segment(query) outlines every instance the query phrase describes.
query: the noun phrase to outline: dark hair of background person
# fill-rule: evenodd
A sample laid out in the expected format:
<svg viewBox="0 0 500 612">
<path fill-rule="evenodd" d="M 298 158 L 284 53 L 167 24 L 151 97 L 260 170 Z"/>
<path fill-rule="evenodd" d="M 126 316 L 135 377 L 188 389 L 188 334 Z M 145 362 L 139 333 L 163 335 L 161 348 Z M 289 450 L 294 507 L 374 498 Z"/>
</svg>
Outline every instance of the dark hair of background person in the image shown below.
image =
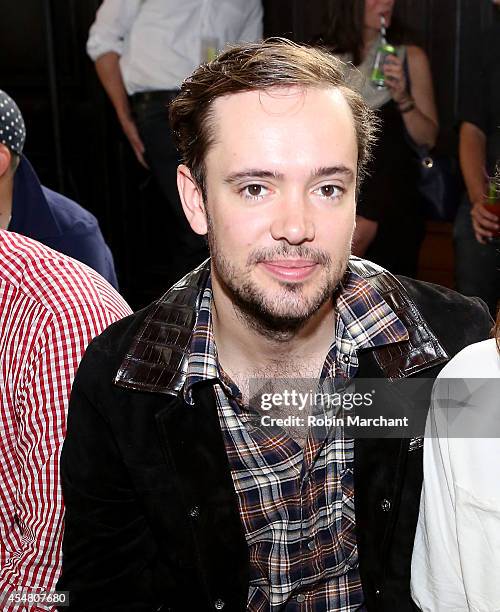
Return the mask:
<svg viewBox="0 0 500 612">
<path fill-rule="evenodd" d="M 279 38 L 270 38 L 262 42 L 232 46 L 210 63 L 201 65 L 183 84 L 179 95 L 170 105 L 169 113 L 171 125 L 182 160 L 190 170 L 204 197 L 206 196 L 204 159 L 207 151 L 214 141 L 212 117 L 213 102 L 218 98 L 230 94 L 279 87 L 336 87 L 343 93 L 353 115 L 358 147 L 357 188 L 359 189 L 373 146 L 378 125 L 378 120 L 361 96 L 346 85 L 339 60 L 327 52 Z"/>
<path fill-rule="evenodd" d="M 365 0 L 330 0 L 327 7 L 327 18 L 328 28 L 316 42 L 325 46 L 335 53 L 339 54 L 348 53 L 352 54 L 353 64 L 357 66 L 362 62 L 364 15 Z M 393 14 L 390 27 L 387 32 L 388 42 L 395 45 L 410 44 L 416 44 L 416 35 L 409 29 L 401 24 L 397 16 Z"/>
</svg>

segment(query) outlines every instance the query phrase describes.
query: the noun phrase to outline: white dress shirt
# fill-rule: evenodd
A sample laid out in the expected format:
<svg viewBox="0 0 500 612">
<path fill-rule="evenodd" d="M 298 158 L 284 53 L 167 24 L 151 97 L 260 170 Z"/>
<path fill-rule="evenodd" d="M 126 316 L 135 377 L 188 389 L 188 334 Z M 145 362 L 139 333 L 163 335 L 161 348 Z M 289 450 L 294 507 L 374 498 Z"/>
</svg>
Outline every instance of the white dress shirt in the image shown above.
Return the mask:
<svg viewBox="0 0 500 612">
<path fill-rule="evenodd" d="M 108 52 L 113 51 L 119 54 L 122 75 L 128 94 L 153 90 L 170 90 L 179 88 L 182 82 L 200 63 L 209 59 L 214 49 L 222 50 L 228 43 L 256 41 L 262 37 L 262 6 L 260 0 L 104 0 L 97 12 L 95 21 L 91 27 L 87 44 L 87 52 L 93 60 Z"/>
<path fill-rule="evenodd" d="M 500 438 L 476 437 L 475 433 L 497 435 L 500 428 L 500 359 L 494 339 L 468 346 L 454 357 L 443 369 L 435 383 L 424 445 L 424 483 L 412 562 L 412 597 L 423 612 L 498 612 L 500 608 Z M 447 379 L 466 379 L 467 389 L 456 382 Z M 486 384 L 474 379 L 496 379 Z M 463 436 L 466 431 L 468 438 L 449 437 L 457 434 Z"/>
</svg>

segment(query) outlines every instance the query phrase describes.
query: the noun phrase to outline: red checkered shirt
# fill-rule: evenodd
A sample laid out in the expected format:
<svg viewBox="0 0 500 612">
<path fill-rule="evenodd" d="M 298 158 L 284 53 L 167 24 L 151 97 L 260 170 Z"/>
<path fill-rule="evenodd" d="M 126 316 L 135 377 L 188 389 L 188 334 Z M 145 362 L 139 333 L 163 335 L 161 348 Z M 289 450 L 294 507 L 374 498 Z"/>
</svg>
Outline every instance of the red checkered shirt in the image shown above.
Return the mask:
<svg viewBox="0 0 500 612">
<path fill-rule="evenodd" d="M 88 343 L 108 326 L 131 312 L 126 303 L 104 279 L 91 269 L 36 242 L 11 232 L 0 231 L 0 593 L 17 589 L 33 591 L 53 591 L 60 572 L 63 519 L 63 506 L 59 480 L 59 457 L 65 433 L 68 400 L 75 372 Z M 2 602 L 1 610 L 50 610 L 52 606 L 36 605 L 10 606 Z"/>
</svg>

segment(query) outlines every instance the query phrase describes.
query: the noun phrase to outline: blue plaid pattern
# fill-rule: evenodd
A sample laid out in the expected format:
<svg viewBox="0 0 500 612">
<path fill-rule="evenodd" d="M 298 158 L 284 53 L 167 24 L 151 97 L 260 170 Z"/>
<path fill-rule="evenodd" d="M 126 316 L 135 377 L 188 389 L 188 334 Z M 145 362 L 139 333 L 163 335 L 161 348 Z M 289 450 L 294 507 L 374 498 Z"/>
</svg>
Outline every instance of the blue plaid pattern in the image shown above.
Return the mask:
<svg viewBox="0 0 500 612">
<path fill-rule="evenodd" d="M 252 612 L 284 610 L 288 612 L 350 612 L 363 609 L 363 595 L 359 573 L 355 528 L 353 473 L 354 440 L 344 438 L 340 427 L 325 430 L 323 435 L 310 431 L 303 449 L 280 428 L 264 428 L 255 425 L 257 413 L 251 408 L 242 404 L 240 391 L 219 367 L 213 334 L 211 309 L 212 293 L 210 281 L 205 289 L 191 344 L 184 395 L 187 402 L 191 402 L 191 388 L 200 381 L 213 380 L 221 427 L 239 505 L 240 514 L 250 554 L 250 582 L 247 609 Z M 369 283 L 352 272 L 346 272 L 337 300 L 335 335 L 322 370 L 323 392 L 335 389 L 336 381 L 355 377 L 358 367 L 357 352 L 361 349 L 407 340 L 408 333 L 401 321 Z"/>
</svg>

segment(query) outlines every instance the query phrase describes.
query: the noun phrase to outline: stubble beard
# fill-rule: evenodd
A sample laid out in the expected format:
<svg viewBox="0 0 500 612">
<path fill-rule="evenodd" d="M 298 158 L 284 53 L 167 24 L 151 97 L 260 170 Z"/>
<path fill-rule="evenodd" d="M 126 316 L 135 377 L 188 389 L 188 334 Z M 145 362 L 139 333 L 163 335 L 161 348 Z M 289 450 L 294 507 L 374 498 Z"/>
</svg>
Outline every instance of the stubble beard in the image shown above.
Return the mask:
<svg viewBox="0 0 500 612">
<path fill-rule="evenodd" d="M 345 273 L 351 248 L 347 248 L 342 258 L 334 263 L 329 254 L 324 251 L 302 245 L 294 246 L 284 242 L 272 249 L 259 249 L 250 253 L 244 270 L 239 269 L 218 249 L 210 219 L 208 225 L 208 239 L 213 269 L 219 283 L 233 304 L 237 315 L 247 325 L 264 337 L 277 341 L 289 341 L 327 301 L 332 299 Z M 281 291 L 274 291 L 272 295 L 267 295 L 251 278 L 251 270 L 261 262 L 287 258 L 304 259 L 318 263 L 323 271 L 319 285 L 314 293 L 309 296 L 304 295 L 305 283 L 276 282 Z"/>
</svg>

